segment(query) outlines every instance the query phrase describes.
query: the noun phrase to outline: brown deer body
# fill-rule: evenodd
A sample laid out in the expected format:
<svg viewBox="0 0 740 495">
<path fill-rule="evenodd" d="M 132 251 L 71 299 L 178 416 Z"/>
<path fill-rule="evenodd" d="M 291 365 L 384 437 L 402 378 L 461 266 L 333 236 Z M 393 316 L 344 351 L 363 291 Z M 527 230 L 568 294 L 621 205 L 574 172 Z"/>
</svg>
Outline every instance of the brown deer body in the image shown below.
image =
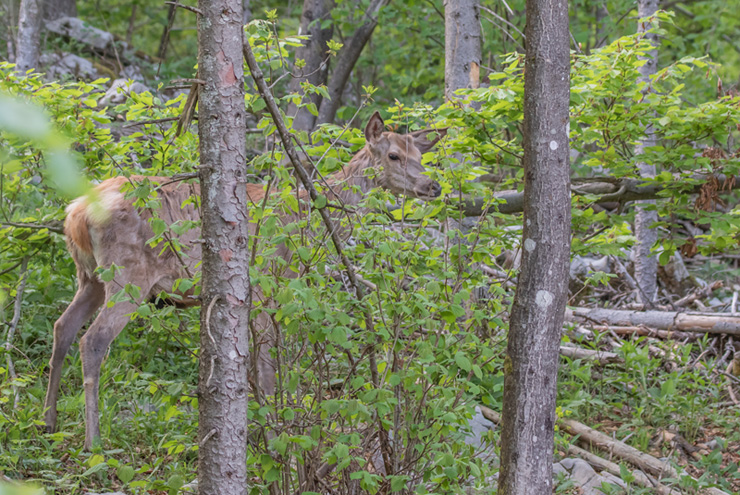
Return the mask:
<svg viewBox="0 0 740 495">
<path fill-rule="evenodd" d="M 146 242 L 154 236 L 150 225 L 151 211 L 136 209 L 120 190 L 129 179 L 119 176 L 105 181 L 96 187 L 99 204 L 92 204 L 87 197 L 79 198 L 69 205 L 65 226 L 68 248 L 76 264 L 79 286 L 73 301 L 54 325 L 54 338 L 49 381 L 45 404 L 45 423 L 50 432 L 56 429 L 58 395 L 64 359 L 79 330 L 102 307 L 101 311 L 80 340 L 80 349 L 83 371 L 86 429 L 85 446 L 88 450 L 100 436 L 98 396 L 101 365 L 108 347 L 129 321 L 129 317 L 142 301 L 151 300 L 163 292 L 171 292 L 176 279 L 192 276 L 201 257 L 200 230 L 192 229 L 177 238 L 182 247 L 181 253 L 150 246 Z M 432 141 L 427 139 L 429 131 L 420 131 L 404 136 L 384 131 L 384 123 L 376 111 L 365 129 L 367 144 L 343 169 L 328 178 L 333 190 L 330 199 L 341 201 L 347 205 L 357 205 L 366 193 L 374 187 L 382 187 L 394 193 L 430 200 L 440 195 L 441 188 L 438 183 L 425 175 L 420 157 L 437 142 L 439 136 Z M 175 183 L 165 177 L 148 177 L 152 182 L 159 185 L 157 198 L 162 203 L 157 216 L 169 225 L 179 220 L 200 220 L 197 207 L 185 201 L 193 194 L 199 194 L 199 186 L 195 184 Z M 274 393 L 274 364 L 262 344 L 258 357 L 260 383 L 268 393 Z M 104 304 L 128 283 L 140 287 L 140 299 L 136 301 L 121 301 L 110 307 Z M 266 193 L 262 185 L 249 184 L 246 193 L 253 204 L 263 200 Z M 114 264 L 120 267 L 110 282 L 103 282 L 94 271 L 99 267 L 109 268 Z M 186 292 L 175 302 L 181 306 L 199 305 L 198 299 Z M 256 326 L 264 330 L 270 326 L 263 312 L 257 317 Z M 291 251 L 284 247 L 279 254 L 285 258 Z M 100 216 L 100 204 L 108 212 Z M 250 235 L 254 234 L 255 223 L 251 223 Z"/>
</svg>

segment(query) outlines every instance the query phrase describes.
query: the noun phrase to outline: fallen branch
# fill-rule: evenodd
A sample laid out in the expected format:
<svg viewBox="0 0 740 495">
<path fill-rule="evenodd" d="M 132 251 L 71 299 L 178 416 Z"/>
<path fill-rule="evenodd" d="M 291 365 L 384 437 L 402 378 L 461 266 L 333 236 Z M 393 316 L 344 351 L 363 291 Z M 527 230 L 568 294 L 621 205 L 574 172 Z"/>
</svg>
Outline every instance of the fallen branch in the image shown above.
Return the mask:
<svg viewBox="0 0 740 495">
<path fill-rule="evenodd" d="M 673 307 L 683 307 L 687 306 L 693 302 L 698 299 L 702 299 L 708 297 L 716 290 L 723 287 L 723 281 L 716 281 L 711 284 L 706 285 L 705 287 L 696 289 L 690 294 L 680 299 L 673 303 Z"/>
<path fill-rule="evenodd" d="M 601 364 L 608 364 L 623 361 L 616 353 L 586 349 L 575 347 L 560 346 L 560 355 L 574 359 L 579 359 L 596 361 Z"/>
<path fill-rule="evenodd" d="M 682 187 L 684 191 L 692 194 L 699 193 L 703 185 L 710 180 L 717 180 L 719 191 L 727 191 L 740 188 L 740 178 L 718 174 L 715 175 L 697 175 L 691 178 L 697 182 L 686 191 L 686 178 L 677 177 L 674 183 L 659 183 L 644 180 L 606 177 L 589 179 L 574 179 L 571 190 L 574 195 L 593 195 L 598 197 L 594 199 L 594 203 L 623 202 L 660 198 L 662 191 L 677 187 Z M 524 197 L 523 192 L 515 191 L 502 191 L 494 193 L 496 212 L 507 214 L 519 213 L 523 211 Z M 491 203 L 485 198 L 468 198 L 461 203 L 460 208 L 466 216 L 480 216 Z"/>
<path fill-rule="evenodd" d="M 562 418 L 557 421 L 559 426 L 572 435 L 578 437 L 579 441 L 589 444 L 618 457 L 630 463 L 644 471 L 648 471 L 659 478 L 668 477 L 678 480 L 680 475 L 671 465 L 608 436 L 583 424 L 573 420 Z M 582 449 L 576 447 L 573 449 L 569 448 L 569 452 L 584 458 L 589 463 L 594 462 L 593 466 L 607 471 L 617 476 L 621 476 L 619 466 Z M 654 488 L 659 494 L 676 495 L 681 493 L 664 486 L 644 473 L 633 472 L 636 482 L 644 486 Z M 478 405 L 484 417 L 497 424 L 501 423 L 501 415 L 486 406 Z M 716 488 L 707 488 L 702 491 L 707 495 L 728 495 L 727 493 Z"/>
<path fill-rule="evenodd" d="M 687 332 L 740 335 L 740 316 L 724 313 L 698 313 L 694 312 L 618 310 L 598 308 L 575 308 L 566 310 L 565 320 L 582 324 L 589 322 L 610 326 L 633 327 L 643 326 L 665 330 L 675 330 Z"/>
<path fill-rule="evenodd" d="M 611 332 L 617 335 L 633 335 L 653 337 L 664 339 L 681 340 L 696 338 L 696 335 L 691 333 L 668 330 L 662 330 L 651 328 L 644 326 L 617 326 L 593 325 L 588 328 L 601 332 Z"/>
<path fill-rule="evenodd" d="M 562 418 L 557 422 L 566 431 L 574 436 L 578 436 L 580 442 L 589 444 L 629 462 L 639 468 L 661 478 L 668 477 L 677 480 L 681 477 L 688 476 L 687 474 L 680 474 L 669 464 L 609 436 L 574 420 Z M 725 492 L 715 488 L 708 488 L 703 491 L 708 495 L 729 495 Z"/>
</svg>

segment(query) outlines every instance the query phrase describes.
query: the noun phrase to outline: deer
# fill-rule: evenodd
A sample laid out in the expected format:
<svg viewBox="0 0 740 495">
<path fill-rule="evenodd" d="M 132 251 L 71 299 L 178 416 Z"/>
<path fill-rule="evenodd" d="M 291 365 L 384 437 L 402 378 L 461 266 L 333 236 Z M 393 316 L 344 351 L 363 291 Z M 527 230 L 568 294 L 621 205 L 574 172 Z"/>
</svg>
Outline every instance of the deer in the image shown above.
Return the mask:
<svg viewBox="0 0 740 495">
<path fill-rule="evenodd" d="M 181 307 L 196 306 L 200 302 L 191 289 L 183 293 L 173 292 L 173 286 L 178 279 L 191 276 L 201 258 L 200 228 L 194 228 L 178 236 L 181 252 L 149 246 L 148 241 L 155 236 L 150 223 L 153 211 L 133 206 L 133 199 L 127 199 L 122 189 L 128 181 L 149 180 L 156 188 L 161 206 L 156 214 L 167 223 L 187 220 L 199 222 L 199 210 L 189 198 L 200 193 L 199 184 L 174 181 L 169 177 L 120 176 L 103 181 L 95 187 L 94 193 L 75 199 L 67 208 L 64 229 L 68 251 L 76 264 L 78 287 L 73 300 L 55 323 L 44 418 L 47 431 L 55 432 L 57 424 L 57 403 L 64 360 L 79 331 L 100 310 L 79 341 L 85 403 L 85 449 L 90 450 L 100 442 L 99 390 L 101 366 L 109 346 L 124 328 L 140 303 L 157 300 L 161 293 L 175 293 L 164 302 Z M 402 135 L 385 130 L 385 122 L 376 111 L 365 126 L 366 145 L 341 169 L 326 178 L 332 192 L 329 198 L 349 206 L 357 206 L 370 190 L 380 187 L 394 194 L 427 200 L 439 197 L 442 189 L 439 183 L 428 176 L 421 162 L 423 153 L 430 151 L 446 131 L 427 129 Z M 259 347 L 258 379 L 263 380 L 266 394 L 275 394 L 275 365 L 269 355 L 270 338 Z M 120 301 L 109 307 L 108 302 L 127 283 L 140 288 L 138 300 Z M 247 198 L 254 206 L 270 194 L 262 184 L 247 184 Z M 112 280 L 103 282 L 96 269 L 107 269 L 116 264 Z M 265 328 L 270 324 L 263 312 L 256 317 L 258 326 Z M 291 252 L 284 246 L 276 255 L 287 257 Z M 249 236 L 255 235 L 255 222 L 250 221 Z M 253 297 L 260 297 L 259 287 L 252 287 Z"/>
</svg>

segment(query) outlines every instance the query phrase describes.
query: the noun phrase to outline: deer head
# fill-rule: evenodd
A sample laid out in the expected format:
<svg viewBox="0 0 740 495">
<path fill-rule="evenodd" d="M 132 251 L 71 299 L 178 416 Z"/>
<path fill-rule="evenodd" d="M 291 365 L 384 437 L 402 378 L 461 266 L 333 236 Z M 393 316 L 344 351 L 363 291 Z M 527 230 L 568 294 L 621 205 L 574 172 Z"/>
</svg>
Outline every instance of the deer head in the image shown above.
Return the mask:
<svg viewBox="0 0 740 495">
<path fill-rule="evenodd" d="M 395 194 L 401 194 L 425 200 L 430 200 L 439 196 L 442 188 L 438 182 L 425 175 L 426 169 L 421 163 L 422 154 L 430 150 L 446 132 L 446 129 L 438 130 L 423 130 L 404 135 L 400 135 L 393 132 L 384 132 L 385 124 L 379 113 L 375 112 L 369 121 L 365 129 L 365 134 L 367 145 L 372 157 L 372 167 L 375 172 L 375 184 Z M 431 133 L 437 133 L 433 140 L 427 139 Z"/>
</svg>

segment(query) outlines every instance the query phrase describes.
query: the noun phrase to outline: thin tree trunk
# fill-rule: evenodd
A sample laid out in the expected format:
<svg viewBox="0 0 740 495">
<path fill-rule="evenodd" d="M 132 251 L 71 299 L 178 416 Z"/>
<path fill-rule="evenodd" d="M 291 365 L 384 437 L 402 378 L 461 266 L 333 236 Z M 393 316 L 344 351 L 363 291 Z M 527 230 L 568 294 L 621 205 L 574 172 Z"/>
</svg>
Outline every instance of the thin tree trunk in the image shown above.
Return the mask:
<svg viewBox="0 0 740 495">
<path fill-rule="evenodd" d="M 387 4 L 389 0 L 373 0 L 364 14 L 365 22 L 357 29 L 353 35 L 344 45 L 340 51 L 327 88 L 331 99 L 322 99 L 316 124 L 333 123 L 337 112 L 340 106 L 342 94 L 351 73 L 365 46 L 371 37 L 374 30 L 378 23 L 378 16 L 381 8 Z"/>
<path fill-rule="evenodd" d="M 243 168 L 246 158 L 242 42 L 242 0 L 200 0 L 198 22 L 199 44 L 199 77 L 205 81 L 199 92 L 200 177 L 202 204 L 202 235 L 203 239 L 201 333 L 199 384 L 199 494 L 204 495 L 245 495 L 247 491 L 246 452 L 247 445 L 248 337 L 250 294 L 248 271 L 248 231 L 245 177 Z"/>
<path fill-rule="evenodd" d="M 502 417 L 501 466 L 498 489 L 499 495 L 539 495 L 552 493 L 552 469 L 558 353 L 567 292 L 570 246 L 570 221 L 571 215 L 568 132 L 569 124 L 569 51 L 568 5 L 566 0 L 528 0 L 526 7 L 526 33 L 527 47 L 525 71 L 523 160 L 525 181 L 525 194 L 522 268 L 512 309 L 507 349 Z"/>
<path fill-rule="evenodd" d="M 302 77 L 297 77 L 292 80 L 290 86 L 290 91 L 303 94 L 300 84 L 306 82 L 316 85 L 326 84 L 328 65 L 326 61 L 328 48 L 327 43 L 331 38 L 333 30 L 332 26 L 322 29 L 321 24 L 330 19 L 330 11 L 333 6 L 333 0 L 305 0 L 301 20 L 301 34 L 310 36 L 297 51 L 296 60 L 305 60 L 305 66 L 300 69 L 294 68 L 294 74 L 306 74 Z M 312 131 L 316 118 L 305 106 L 300 108 L 291 103 L 288 108 L 288 115 L 294 116 L 293 128 L 300 131 Z M 304 98 L 304 103 L 313 103 L 318 108 L 321 102 L 320 95 L 312 95 Z"/>
<path fill-rule="evenodd" d="M 167 22 L 161 36 L 160 41 L 158 52 L 160 60 L 164 61 L 166 55 L 171 29 L 174 23 L 175 18 L 177 9 L 176 5 L 173 4 L 169 6 Z"/>
<path fill-rule="evenodd" d="M 657 269 L 658 261 L 656 256 L 651 255 L 651 251 L 658 239 L 657 230 L 650 227 L 659 220 L 655 208 L 655 200 L 648 201 L 639 201 L 636 206 L 635 227 L 636 242 L 633 248 L 633 256 L 635 271 L 635 279 L 638 286 L 637 295 L 640 302 L 644 304 L 652 303 L 657 297 Z M 650 92 L 650 78 L 656 73 L 658 52 L 657 51 L 658 41 L 656 33 L 646 33 L 645 37 L 656 47 L 649 52 L 644 65 L 639 68 L 640 76 L 639 81 L 645 84 L 644 92 Z M 635 156 L 643 155 L 645 149 L 656 145 L 656 141 L 652 127 L 648 126 L 645 131 L 645 138 L 635 145 Z M 658 8 L 658 0 L 638 0 L 638 17 L 642 18 L 654 15 Z M 637 165 L 640 176 L 644 178 L 651 178 L 656 176 L 656 168 L 654 164 L 640 161 Z M 638 23 L 638 32 L 643 33 L 654 26 L 650 23 Z"/>
<path fill-rule="evenodd" d="M 242 0 L 243 14 L 243 23 L 246 24 L 252 19 L 251 4 L 250 0 Z"/>
<path fill-rule="evenodd" d="M 51 21 L 63 17 L 77 17 L 77 13 L 76 0 L 45 0 L 44 13 L 44 19 Z"/>
<path fill-rule="evenodd" d="M 17 39 L 16 46 L 16 58 L 17 70 L 20 72 L 25 72 L 31 69 L 38 69 L 40 52 L 41 30 L 43 15 L 43 0 L 21 0 L 19 11 L 19 18 Z"/>
<path fill-rule="evenodd" d="M 135 2 L 132 4 L 126 36 L 126 43 L 131 46 L 134 31 L 135 29 L 135 23 L 138 5 L 139 4 Z"/>
<path fill-rule="evenodd" d="M 448 100 L 454 97 L 454 91 L 463 88 L 477 88 L 479 84 L 479 78 L 481 55 L 480 0 L 445 0 L 444 4 L 445 14 L 445 96 Z"/>
</svg>

